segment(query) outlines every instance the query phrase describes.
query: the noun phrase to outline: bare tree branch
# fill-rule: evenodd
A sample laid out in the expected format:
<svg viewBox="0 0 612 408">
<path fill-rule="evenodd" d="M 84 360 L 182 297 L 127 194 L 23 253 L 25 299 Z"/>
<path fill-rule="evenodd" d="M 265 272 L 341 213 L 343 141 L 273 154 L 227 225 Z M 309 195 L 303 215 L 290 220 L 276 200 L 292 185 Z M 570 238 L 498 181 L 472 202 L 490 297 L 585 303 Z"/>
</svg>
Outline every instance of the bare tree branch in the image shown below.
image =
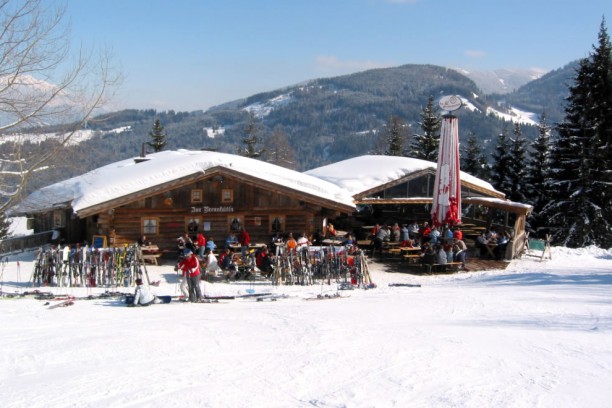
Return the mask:
<svg viewBox="0 0 612 408">
<path fill-rule="evenodd" d="M 40 169 L 53 164 L 53 160 L 69 143 L 74 134 L 83 127 L 91 116 L 106 104 L 121 81 L 121 76 L 112 65 L 110 53 L 96 54 L 80 48 L 75 55 L 71 52 L 69 26 L 64 20 L 65 9 L 40 0 L 0 0 L 0 128 L 0 212 L 14 204 L 24 191 L 28 180 Z M 69 128 L 44 149 L 36 148 L 36 143 L 46 142 L 46 135 L 36 136 L 34 129 L 50 124 L 70 124 Z"/>
</svg>

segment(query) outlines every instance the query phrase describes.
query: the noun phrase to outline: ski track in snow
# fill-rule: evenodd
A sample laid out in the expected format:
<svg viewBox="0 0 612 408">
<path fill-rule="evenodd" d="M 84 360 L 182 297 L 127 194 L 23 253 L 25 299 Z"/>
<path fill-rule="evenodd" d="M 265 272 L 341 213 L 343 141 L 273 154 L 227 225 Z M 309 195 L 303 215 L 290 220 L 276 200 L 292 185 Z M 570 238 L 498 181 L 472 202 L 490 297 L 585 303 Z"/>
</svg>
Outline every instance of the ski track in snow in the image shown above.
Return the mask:
<svg viewBox="0 0 612 408">
<path fill-rule="evenodd" d="M 260 292 L 288 293 L 290 298 L 260 303 L 250 297 L 212 304 L 174 303 L 143 308 L 127 308 L 117 299 L 76 300 L 73 306 L 49 310 L 42 299 L 0 299 L 0 323 L 4 330 L 0 342 L 0 406 L 5 407 L 256 407 L 560 407 L 608 407 L 612 403 L 612 354 L 612 258 L 610 251 L 590 252 L 553 248 L 553 260 L 542 262 L 532 259 L 514 260 L 506 270 L 431 276 L 386 273 L 378 263 L 369 265 L 377 289 L 341 291 L 343 298 L 305 302 L 304 298 L 336 293 L 336 286 L 281 287 L 235 284 L 203 284 L 206 294 L 243 294 L 248 287 Z M 32 266 L 23 260 L 19 277 L 12 261 L 5 267 L 3 292 L 24 291 L 23 280 Z M 177 294 L 170 266 L 147 267 L 152 280 L 162 279 L 162 285 L 153 289 L 156 294 Z M 57 294 L 87 295 L 87 288 L 49 288 Z M 420 283 L 423 287 L 387 287 L 390 282 Z"/>
</svg>

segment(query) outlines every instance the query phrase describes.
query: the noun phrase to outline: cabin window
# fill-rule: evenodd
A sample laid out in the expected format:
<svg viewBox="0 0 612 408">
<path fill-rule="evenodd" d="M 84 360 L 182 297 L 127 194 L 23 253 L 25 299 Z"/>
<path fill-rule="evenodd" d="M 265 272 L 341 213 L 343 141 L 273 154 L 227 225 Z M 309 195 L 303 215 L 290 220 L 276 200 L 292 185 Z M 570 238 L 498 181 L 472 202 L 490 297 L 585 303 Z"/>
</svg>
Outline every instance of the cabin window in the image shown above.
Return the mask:
<svg viewBox="0 0 612 408">
<path fill-rule="evenodd" d="M 54 211 L 53 214 L 53 227 L 56 228 L 61 228 L 65 227 L 65 213 L 62 211 Z"/>
<path fill-rule="evenodd" d="M 234 232 L 240 231 L 243 225 L 244 221 L 243 216 L 237 216 L 233 215 L 228 217 L 228 227 L 229 231 Z"/>
<path fill-rule="evenodd" d="M 221 193 L 221 199 L 222 203 L 233 203 L 234 199 L 233 194 L 233 190 L 231 189 L 223 189 Z"/>
<path fill-rule="evenodd" d="M 413 179 L 408 182 L 408 197 L 433 197 L 433 187 L 435 176 L 427 174 L 423 176 Z"/>
<path fill-rule="evenodd" d="M 385 198 L 403 198 L 408 197 L 408 183 L 403 183 L 389 188 L 385 190 Z"/>
<path fill-rule="evenodd" d="M 142 234 L 147 235 L 156 235 L 160 232 L 158 230 L 159 220 L 156 218 L 142 218 L 141 222 L 142 226 Z"/>
<path fill-rule="evenodd" d="M 199 189 L 193 189 L 195 190 L 191 190 L 191 203 L 202 203 L 203 199 L 203 190 Z"/>
<path fill-rule="evenodd" d="M 188 217 L 189 218 L 185 218 L 185 230 L 190 234 L 188 235 L 193 236 L 197 235 L 201 222 L 200 218 L 196 218 Z"/>
<path fill-rule="evenodd" d="M 281 215 L 271 215 L 270 218 L 270 222 L 269 229 L 270 233 L 275 233 L 279 232 L 280 233 L 284 232 L 285 228 L 285 216 Z"/>
</svg>

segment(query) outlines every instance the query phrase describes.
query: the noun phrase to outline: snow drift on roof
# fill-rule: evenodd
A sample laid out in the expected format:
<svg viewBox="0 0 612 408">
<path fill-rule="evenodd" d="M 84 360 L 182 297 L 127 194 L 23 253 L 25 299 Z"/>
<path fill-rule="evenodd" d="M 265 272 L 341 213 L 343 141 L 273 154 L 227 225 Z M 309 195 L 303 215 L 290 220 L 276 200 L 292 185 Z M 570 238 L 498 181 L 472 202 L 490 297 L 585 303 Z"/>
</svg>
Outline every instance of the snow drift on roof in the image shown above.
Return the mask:
<svg viewBox="0 0 612 408">
<path fill-rule="evenodd" d="M 430 169 L 436 170 L 438 164 L 420 159 L 398 156 L 372 155 L 364 155 L 306 171 L 305 173 L 330 182 L 349 191 L 353 195 L 363 192 L 421 170 Z M 496 193 L 496 191 L 491 184 L 461 171 L 461 179 L 465 181 Z"/>
<path fill-rule="evenodd" d="M 257 160 L 230 154 L 206 151 L 176 150 L 149 154 L 144 162 L 136 163 L 132 158 L 110 164 L 91 171 L 85 174 L 51 185 L 33 193 L 16 208 L 17 213 L 31 213 L 52 208 L 70 202 L 75 212 L 133 193 L 200 172 L 204 174 L 206 170 L 215 167 L 223 167 L 298 191 L 345 205 L 354 206 L 352 197 L 346 191 L 331 183 L 302 173 Z"/>
</svg>

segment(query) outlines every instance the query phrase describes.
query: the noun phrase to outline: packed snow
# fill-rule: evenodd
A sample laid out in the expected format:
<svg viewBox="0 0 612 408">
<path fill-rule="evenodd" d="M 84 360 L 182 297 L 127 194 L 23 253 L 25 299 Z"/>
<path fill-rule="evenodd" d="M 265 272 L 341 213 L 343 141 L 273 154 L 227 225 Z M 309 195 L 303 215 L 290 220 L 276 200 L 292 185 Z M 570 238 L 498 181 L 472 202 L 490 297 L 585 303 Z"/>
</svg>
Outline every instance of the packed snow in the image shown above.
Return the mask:
<svg viewBox="0 0 612 408">
<path fill-rule="evenodd" d="M 71 307 L 48 309 L 59 301 L 1 297 L 0 322 L 4 332 L 0 339 L 0 404 L 3 408 L 28 407 L 437 407 L 575 407 L 602 408 L 612 406 L 612 251 L 594 248 L 572 249 L 553 247 L 551 261 L 528 258 L 512 261 L 506 269 L 433 276 L 419 276 L 390 271 L 384 264 L 369 262 L 375 289 L 338 290 L 337 285 L 293 286 L 274 287 L 264 282 L 202 283 L 206 295 L 235 295 L 268 292 L 289 294 L 285 300 L 259 302 L 246 297 L 213 304 L 171 303 L 128 309 L 120 299 L 77 300 Z M 33 265 L 32 251 L 10 256 L 2 264 L 1 289 L 4 294 L 34 290 L 28 283 Z M 171 261 L 159 266 L 146 266 L 151 280 L 161 280 L 160 286 L 151 288 L 158 295 L 178 295 L 176 274 Z M 104 292 L 107 288 L 53 288 L 38 289 L 80 297 Z M 339 292 L 343 297 L 309 301 L 305 299 Z M 420 287 L 389 287 L 389 283 L 420 283 Z M 108 288 L 131 294 L 134 288 Z"/>
</svg>

